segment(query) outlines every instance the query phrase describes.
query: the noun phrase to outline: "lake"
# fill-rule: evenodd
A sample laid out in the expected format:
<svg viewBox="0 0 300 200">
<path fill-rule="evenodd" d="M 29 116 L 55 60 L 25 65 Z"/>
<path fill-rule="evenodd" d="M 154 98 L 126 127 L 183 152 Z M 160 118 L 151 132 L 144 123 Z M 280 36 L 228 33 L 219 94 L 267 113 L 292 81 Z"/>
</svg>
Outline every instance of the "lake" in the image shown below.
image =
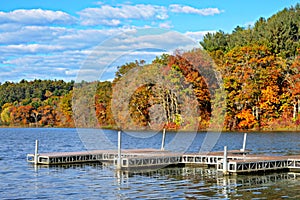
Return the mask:
<svg viewBox="0 0 300 200">
<path fill-rule="evenodd" d="M 26 162 L 26 153 L 34 153 L 34 146 L 36 138 L 40 141 L 39 152 L 83 151 L 89 149 L 103 148 L 109 145 L 114 149 L 117 143 L 117 132 L 110 130 L 80 129 L 46 128 L 0 128 L 0 199 L 278 199 L 287 198 L 300 199 L 300 173 L 273 173 L 265 175 L 242 175 L 225 177 L 213 168 L 195 168 L 191 167 L 177 168 L 168 168 L 151 171 L 126 172 L 118 173 L 111 165 L 91 164 L 84 164 L 57 166 L 40 166 L 36 167 Z M 276 132 L 272 133 L 248 133 L 247 142 L 247 149 L 251 149 L 253 153 L 273 155 L 300 154 L 300 133 L 289 133 Z M 161 133 L 149 132 L 129 132 L 122 135 L 122 142 L 123 148 L 160 148 L 161 142 Z M 207 133 L 186 133 L 184 139 L 175 133 L 166 133 L 166 148 L 175 149 L 183 143 L 189 146 L 184 150 L 194 152 L 200 151 Z M 212 150 L 222 150 L 225 145 L 230 149 L 241 149 L 243 141 L 243 133 L 223 133 L 214 140 Z"/>
</svg>

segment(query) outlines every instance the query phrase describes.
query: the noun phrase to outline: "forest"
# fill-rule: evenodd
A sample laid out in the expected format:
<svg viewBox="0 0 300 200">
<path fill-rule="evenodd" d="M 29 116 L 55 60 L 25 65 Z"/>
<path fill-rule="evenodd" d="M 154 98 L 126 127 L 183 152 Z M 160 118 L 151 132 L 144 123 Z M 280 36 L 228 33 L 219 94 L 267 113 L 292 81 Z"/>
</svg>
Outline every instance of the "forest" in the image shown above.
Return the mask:
<svg viewBox="0 0 300 200">
<path fill-rule="evenodd" d="M 101 81 L 75 83 L 74 81 L 68 82 L 61 80 L 35 80 L 31 81 L 23 80 L 18 83 L 6 82 L 0 84 L 0 125 L 12 127 L 86 127 L 137 129 L 158 129 L 165 128 L 175 130 L 179 129 L 186 130 L 205 130 L 213 126 L 214 112 L 224 113 L 222 127 L 223 131 L 234 131 L 247 130 L 251 131 L 298 130 L 300 125 L 300 3 L 292 7 L 284 9 L 267 19 L 263 18 L 258 19 L 252 26 L 246 27 L 237 26 L 230 34 L 220 31 L 206 34 L 200 43 L 199 48 L 184 52 L 178 51 L 172 55 L 164 54 L 156 58 L 149 64 L 142 60 L 138 60 L 119 66 L 113 81 Z M 225 107 L 222 111 L 214 108 L 215 101 L 225 102 Z M 115 102 L 116 99 L 125 102 L 126 106 Z M 95 117 L 96 121 L 86 119 Z M 221 96 L 220 88 L 225 91 Z M 216 73 L 221 77 L 212 77 Z M 132 74 L 140 74 L 134 78 Z M 85 101 L 87 97 L 91 98 Z"/>
</svg>

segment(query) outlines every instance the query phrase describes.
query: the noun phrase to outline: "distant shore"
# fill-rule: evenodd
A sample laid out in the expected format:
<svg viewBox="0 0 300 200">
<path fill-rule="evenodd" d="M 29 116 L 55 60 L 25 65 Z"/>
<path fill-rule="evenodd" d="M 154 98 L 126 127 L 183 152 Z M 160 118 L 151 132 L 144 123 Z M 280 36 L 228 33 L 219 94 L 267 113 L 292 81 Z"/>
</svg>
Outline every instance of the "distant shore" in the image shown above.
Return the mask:
<svg viewBox="0 0 300 200">
<path fill-rule="evenodd" d="M 236 133 L 267 133 L 284 132 L 291 133 L 295 132 L 295 133 L 299 132 L 300 134 L 300 129 L 275 129 L 271 130 L 197 130 L 198 133 L 213 132 L 217 132 Z M 84 129 L 97 129 L 112 130 L 116 131 L 120 130 L 118 128 L 108 127 L 68 127 L 48 126 L 37 126 L 39 127 L 33 126 L 8 126 L 0 125 L 0 128 L 3 129 L 8 128 L 6 129 L 13 128 L 27 128 L 46 129 L 52 129 L 50 128 L 57 129 L 61 128 L 64 129 L 77 129 L 75 128 Z M 157 131 L 162 131 L 162 128 L 161 130 L 145 129 L 136 130 L 122 129 L 124 131 L 130 131 L 134 132 L 145 131 L 145 132 L 150 131 L 148 132 Z M 179 132 L 177 131 L 184 132 L 193 132 L 196 130 L 176 130 L 172 129 L 170 130 L 165 130 L 168 132 Z"/>
</svg>

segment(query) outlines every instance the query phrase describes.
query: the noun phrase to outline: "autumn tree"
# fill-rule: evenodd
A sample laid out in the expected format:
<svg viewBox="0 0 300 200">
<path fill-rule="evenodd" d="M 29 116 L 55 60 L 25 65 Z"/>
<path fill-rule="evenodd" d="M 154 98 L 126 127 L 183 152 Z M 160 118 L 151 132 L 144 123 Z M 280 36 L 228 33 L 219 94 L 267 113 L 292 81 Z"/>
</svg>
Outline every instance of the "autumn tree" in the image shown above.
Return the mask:
<svg viewBox="0 0 300 200">
<path fill-rule="evenodd" d="M 73 93 L 72 91 L 60 98 L 58 105 L 59 109 L 63 116 L 61 118 L 61 125 L 66 126 L 70 126 L 74 125 L 73 118 L 72 103 L 72 99 Z"/>
<path fill-rule="evenodd" d="M 58 117 L 57 113 L 53 107 L 46 105 L 47 106 L 43 106 L 39 107 L 38 112 L 37 112 L 39 117 L 40 114 L 39 124 L 42 126 L 51 126 L 49 127 L 57 126 L 59 123 L 60 119 Z"/>
<path fill-rule="evenodd" d="M 280 60 L 269 51 L 266 47 L 256 45 L 235 48 L 229 52 L 224 57 L 226 61 L 224 65 L 220 67 L 223 76 L 224 86 L 227 92 L 227 114 L 226 125 L 228 129 L 247 128 L 253 128 L 258 122 L 266 124 L 273 119 L 279 117 L 281 110 L 282 103 L 281 98 L 285 95 L 282 86 L 282 82 L 285 78 L 285 67 Z M 252 112 L 252 116 L 248 114 Z M 250 124 L 245 124 L 247 122 Z M 253 118 L 254 115 L 255 121 Z"/>
<path fill-rule="evenodd" d="M 199 129 L 207 129 L 211 115 L 211 95 L 214 91 L 213 89 L 217 85 L 217 81 L 215 78 L 215 74 L 213 70 L 212 62 L 213 61 L 209 59 L 208 55 L 203 52 L 199 49 L 197 49 L 182 53 L 182 54 L 178 53 L 170 59 L 169 66 L 173 67 L 173 68 L 181 73 L 185 79 L 186 84 L 190 84 L 192 87 L 192 92 L 196 99 L 198 103 L 199 119 L 200 117 L 199 125 Z M 209 86 L 213 90 L 209 91 Z"/>
<path fill-rule="evenodd" d="M 1 119 L 2 123 L 7 124 L 5 125 L 9 125 L 11 121 L 10 113 L 11 113 L 13 106 L 13 104 L 11 103 L 6 103 L 2 106 Z"/>
<path fill-rule="evenodd" d="M 31 123 L 34 123 L 35 121 L 32 115 L 32 113 L 34 109 L 32 106 L 28 105 L 26 106 L 14 106 L 11 110 L 10 114 L 11 122 L 12 122 L 17 125 L 26 126 L 27 126 Z"/>
<path fill-rule="evenodd" d="M 291 108 L 293 115 L 292 115 L 295 120 L 297 116 L 297 112 L 300 113 L 300 54 L 294 59 L 294 60 L 292 64 L 289 69 L 289 73 L 287 75 L 286 80 L 288 83 L 288 87 L 290 96 L 290 102 L 292 105 L 292 110 Z M 299 52 L 300 53 L 300 49 Z"/>
<path fill-rule="evenodd" d="M 98 83 L 96 92 L 95 97 L 95 108 L 96 116 L 100 126 L 103 127 L 109 127 L 114 126 L 114 120 L 112 114 L 111 108 L 112 88 L 112 83 L 108 81 L 103 81 L 105 82 L 100 82 Z"/>
</svg>

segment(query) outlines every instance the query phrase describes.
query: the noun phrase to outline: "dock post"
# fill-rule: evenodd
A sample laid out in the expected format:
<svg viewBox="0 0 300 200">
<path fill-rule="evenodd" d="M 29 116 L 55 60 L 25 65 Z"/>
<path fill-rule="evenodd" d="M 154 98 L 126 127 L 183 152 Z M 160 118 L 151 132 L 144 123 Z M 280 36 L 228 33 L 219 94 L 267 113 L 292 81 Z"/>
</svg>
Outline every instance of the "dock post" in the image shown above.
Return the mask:
<svg viewBox="0 0 300 200">
<path fill-rule="evenodd" d="M 161 150 L 164 150 L 165 142 L 165 140 L 166 132 L 164 127 L 163 132 L 162 139 Z"/>
<path fill-rule="evenodd" d="M 34 160 L 34 164 L 37 165 L 38 163 L 38 140 L 36 140 L 35 143 L 35 149 Z"/>
<path fill-rule="evenodd" d="M 224 150 L 223 165 L 223 173 L 224 175 L 228 175 L 229 173 L 228 174 L 228 169 L 227 154 L 227 146 L 224 146 Z"/>
<path fill-rule="evenodd" d="M 118 131 L 118 152 L 117 165 L 117 169 L 120 170 L 121 168 L 121 131 Z"/>
<path fill-rule="evenodd" d="M 243 146 L 243 148 L 241 150 L 243 153 L 246 149 L 246 143 L 247 137 L 247 133 L 244 133 Z"/>
</svg>

